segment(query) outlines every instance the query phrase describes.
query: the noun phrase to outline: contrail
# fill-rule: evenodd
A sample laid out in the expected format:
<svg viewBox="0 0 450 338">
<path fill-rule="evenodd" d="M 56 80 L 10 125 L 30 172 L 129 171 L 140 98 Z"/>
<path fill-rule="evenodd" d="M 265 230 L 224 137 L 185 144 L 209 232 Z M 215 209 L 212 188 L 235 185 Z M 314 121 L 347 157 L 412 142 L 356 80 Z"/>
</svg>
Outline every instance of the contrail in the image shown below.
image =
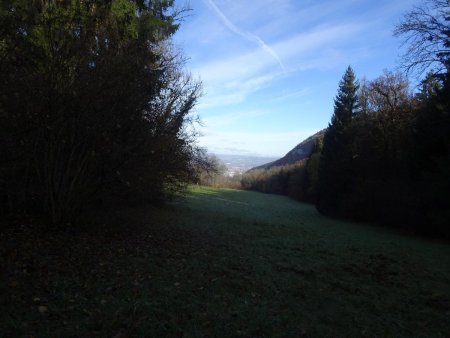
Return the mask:
<svg viewBox="0 0 450 338">
<path fill-rule="evenodd" d="M 243 31 L 241 30 L 232 23 L 216 5 L 213 0 L 203 0 L 206 4 L 210 6 L 229 30 L 242 37 L 250 41 L 254 42 L 261 48 L 271 55 L 277 62 L 285 72 L 285 67 L 281 60 L 275 51 L 269 46 L 259 37 L 249 32 Z"/>
</svg>

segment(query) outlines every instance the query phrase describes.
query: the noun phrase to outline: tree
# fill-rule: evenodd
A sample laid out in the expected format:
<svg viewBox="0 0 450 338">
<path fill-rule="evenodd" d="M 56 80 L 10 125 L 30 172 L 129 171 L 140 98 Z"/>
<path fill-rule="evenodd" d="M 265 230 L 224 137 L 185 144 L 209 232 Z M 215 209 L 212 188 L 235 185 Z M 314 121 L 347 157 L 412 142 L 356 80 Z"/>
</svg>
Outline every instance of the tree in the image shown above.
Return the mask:
<svg viewBox="0 0 450 338">
<path fill-rule="evenodd" d="M 403 156 L 404 144 L 406 137 L 404 133 L 411 129 L 412 120 L 413 104 L 412 95 L 409 89 L 409 84 L 406 78 L 401 73 L 384 70 L 382 75 L 371 81 L 364 81 L 360 89 L 358 99 L 363 107 L 363 112 L 367 114 L 366 119 L 371 120 L 363 123 L 366 127 L 370 124 L 370 133 L 372 134 L 367 133 L 366 137 L 376 138 L 375 149 L 371 149 L 371 153 L 370 157 L 374 158 L 379 155 L 379 164 L 384 164 L 384 169 L 380 167 L 380 175 L 386 175 L 392 173 L 396 167 L 394 163 L 398 163 L 398 159 Z M 358 152 L 354 152 L 354 156 L 366 156 L 367 150 L 358 146 Z M 364 136 L 358 132 L 359 143 Z"/>
<path fill-rule="evenodd" d="M 347 125 L 349 124 L 353 116 L 358 113 L 358 107 L 357 94 L 359 87 L 359 83 L 356 79 L 353 69 L 349 66 L 339 84 L 338 93 L 334 101 L 334 114 L 331 121 L 332 125 L 339 125 L 337 124 Z"/>
<path fill-rule="evenodd" d="M 422 102 L 426 102 L 435 99 L 443 90 L 444 85 L 442 79 L 431 71 L 430 70 L 420 84 L 420 90 L 418 94 L 417 93 L 417 98 Z"/>
<path fill-rule="evenodd" d="M 351 164 L 352 160 L 351 147 L 351 139 L 352 135 L 349 131 L 350 124 L 354 116 L 359 113 L 357 95 L 359 85 L 353 70 L 349 65 L 339 84 L 338 93 L 334 101 L 334 113 L 325 135 L 319 169 L 318 196 L 317 207 L 319 211 L 327 214 L 346 213 L 339 204 L 344 201 L 343 197 L 349 193 L 351 184 Z"/>
<path fill-rule="evenodd" d="M 84 208 L 114 199 L 123 203 L 134 198 L 154 200 L 178 189 L 193 173 L 193 158 L 198 154 L 194 137 L 187 127 L 194 119 L 191 112 L 200 94 L 200 84 L 183 72 L 183 57 L 170 46 L 170 39 L 177 29 L 180 12 L 173 9 L 173 0 L 132 1 L 126 0 L 56 1 L 47 0 L 31 2 L 16 0 L 0 2 L 0 71 L 2 75 L 0 87 L 0 199 L 12 213 L 36 211 L 42 213 L 54 224 L 72 219 Z"/>
<path fill-rule="evenodd" d="M 365 80 L 363 81 L 358 95 L 363 114 L 353 121 L 351 127 L 353 138 L 352 147 L 354 179 L 355 183 L 352 193 L 353 209 L 358 218 L 392 224 L 409 224 L 404 214 L 413 215 L 412 206 L 414 204 L 412 191 L 414 186 L 410 179 L 410 168 L 413 152 L 411 133 L 414 116 L 414 101 L 409 89 L 409 84 L 403 74 L 384 70 L 383 74 L 371 81 Z"/>
<path fill-rule="evenodd" d="M 361 111 L 368 113 L 381 112 L 392 113 L 399 110 L 398 109 L 411 101 L 411 94 L 409 90 L 409 84 L 407 79 L 401 73 L 384 70 L 382 75 L 371 81 L 364 81 L 360 88 L 358 98 L 361 107 L 365 107 Z"/>
<path fill-rule="evenodd" d="M 413 125 L 413 134 L 415 161 L 413 167 L 413 173 L 420 184 L 421 210 L 426 219 L 428 226 L 425 230 L 429 233 L 442 235 L 450 237 L 450 211 L 448 203 L 448 192 L 450 188 L 450 87 L 448 72 L 444 77 L 429 73 L 422 83 L 421 91 L 418 95 L 419 103 Z"/>
<path fill-rule="evenodd" d="M 405 54 L 403 56 L 403 64 L 407 71 L 417 70 L 420 74 L 427 70 L 432 69 L 436 73 L 448 73 L 450 57 L 450 2 L 447 0 L 425 0 L 422 5 L 417 7 L 405 14 L 403 20 L 396 28 L 394 32 L 395 36 L 404 36 L 404 43 L 407 47 Z"/>
<path fill-rule="evenodd" d="M 291 191 L 289 196 L 296 198 L 304 202 L 313 203 L 317 202 L 317 195 L 318 175 L 320 160 L 322 145 L 323 138 L 318 138 L 315 143 L 313 151 L 310 156 L 307 160 L 303 171 L 298 170 L 295 174 L 298 175 L 292 175 L 290 182 Z"/>
<path fill-rule="evenodd" d="M 204 159 L 202 163 L 198 163 L 197 168 L 197 179 L 195 183 L 208 186 L 216 187 L 220 184 L 220 180 L 226 175 L 227 168 L 224 162 L 222 161 L 216 156 L 212 154 L 208 154 L 204 153 Z"/>
<path fill-rule="evenodd" d="M 450 175 L 448 174 L 450 166 L 450 72 L 450 2 L 446 0 L 427 0 L 421 6 L 414 9 L 406 14 L 403 21 L 396 27 L 395 34 L 404 37 L 404 43 L 408 45 L 407 51 L 403 57 L 403 64 L 408 71 L 417 70 L 421 74 L 427 70 L 427 75 L 423 81 L 421 91 L 417 96 L 419 100 L 419 106 L 416 112 L 416 117 L 412 126 L 416 159 L 413 172 L 421 184 L 422 213 L 428 217 L 427 221 L 430 229 L 434 227 L 434 232 L 449 235 L 450 231 L 448 227 L 450 216 L 448 209 L 447 195 L 450 184 Z"/>
</svg>

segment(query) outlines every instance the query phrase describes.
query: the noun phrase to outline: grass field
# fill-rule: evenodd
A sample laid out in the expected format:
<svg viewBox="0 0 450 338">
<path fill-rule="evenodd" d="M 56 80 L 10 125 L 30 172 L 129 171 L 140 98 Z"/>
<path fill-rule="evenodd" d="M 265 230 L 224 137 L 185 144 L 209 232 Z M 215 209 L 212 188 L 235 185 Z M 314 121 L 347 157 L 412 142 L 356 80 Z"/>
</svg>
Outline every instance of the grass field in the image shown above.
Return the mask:
<svg viewBox="0 0 450 338">
<path fill-rule="evenodd" d="M 450 244 L 417 238 L 384 228 L 333 220 L 319 215 L 313 206 L 302 204 L 284 197 L 232 190 L 192 187 L 186 195 L 161 208 L 131 209 L 117 211 L 109 216 L 116 227 L 127 223 L 128 230 L 93 238 L 91 231 L 33 237 L 33 229 L 19 227 L 3 232 L 0 241 L 0 266 L 4 266 L 0 283 L 0 332 L 6 337 L 241 337 L 448 337 L 450 333 Z"/>
</svg>

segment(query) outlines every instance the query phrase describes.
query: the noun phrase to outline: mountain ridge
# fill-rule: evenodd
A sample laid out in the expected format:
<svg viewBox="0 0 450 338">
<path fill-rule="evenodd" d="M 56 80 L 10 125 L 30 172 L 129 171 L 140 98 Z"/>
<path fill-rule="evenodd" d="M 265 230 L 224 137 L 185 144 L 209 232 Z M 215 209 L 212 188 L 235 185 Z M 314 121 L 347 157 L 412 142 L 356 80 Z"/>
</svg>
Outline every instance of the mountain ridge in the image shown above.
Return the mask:
<svg viewBox="0 0 450 338">
<path fill-rule="evenodd" d="M 269 169 L 275 167 L 293 164 L 301 160 L 308 159 L 311 155 L 316 147 L 317 143 L 322 139 L 325 133 L 326 129 L 325 128 L 310 136 L 301 142 L 292 149 L 284 156 L 276 160 L 250 169 L 249 171 L 260 169 Z"/>
</svg>

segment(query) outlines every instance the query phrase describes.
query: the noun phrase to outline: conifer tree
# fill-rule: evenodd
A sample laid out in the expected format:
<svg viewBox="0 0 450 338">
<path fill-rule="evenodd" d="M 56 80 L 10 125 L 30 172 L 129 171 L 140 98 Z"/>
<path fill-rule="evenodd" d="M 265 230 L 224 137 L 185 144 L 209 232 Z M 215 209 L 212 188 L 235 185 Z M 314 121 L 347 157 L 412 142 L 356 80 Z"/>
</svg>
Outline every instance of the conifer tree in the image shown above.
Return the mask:
<svg viewBox="0 0 450 338">
<path fill-rule="evenodd" d="M 351 187 L 351 162 L 352 158 L 351 151 L 351 141 L 350 124 L 354 115 L 358 113 L 357 94 L 359 84 L 355 76 L 353 69 L 349 66 L 346 71 L 339 84 L 338 93 L 334 101 L 334 113 L 324 137 L 324 141 L 319 169 L 319 188 L 317 206 L 318 210 L 326 214 L 345 216 L 349 212 L 343 204 Z"/>
</svg>

